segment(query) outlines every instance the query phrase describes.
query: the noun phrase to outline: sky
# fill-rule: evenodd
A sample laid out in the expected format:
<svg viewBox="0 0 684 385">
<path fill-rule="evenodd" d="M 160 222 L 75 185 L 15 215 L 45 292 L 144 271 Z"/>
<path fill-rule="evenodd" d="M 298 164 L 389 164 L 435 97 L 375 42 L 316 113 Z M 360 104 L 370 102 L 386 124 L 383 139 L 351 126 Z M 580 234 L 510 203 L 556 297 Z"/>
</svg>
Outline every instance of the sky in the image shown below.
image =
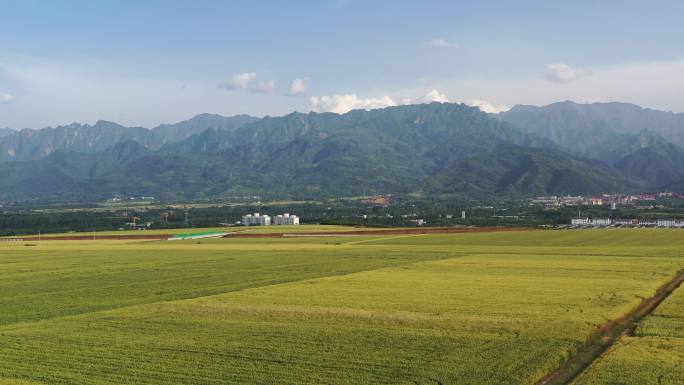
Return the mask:
<svg viewBox="0 0 684 385">
<path fill-rule="evenodd" d="M 543 105 L 564 100 L 580 102 L 622 101 L 674 112 L 684 112 L 684 1 L 552 1 L 372 1 L 368 0 L 264 1 L 134 1 L 0 0 L 0 127 L 31 128 L 108 120 L 131 126 L 150 126 L 187 119 L 199 113 L 281 115 L 294 111 L 343 112 L 356 108 L 378 108 L 393 105 L 436 101 L 465 103 L 495 114 L 517 104 Z"/>
</svg>

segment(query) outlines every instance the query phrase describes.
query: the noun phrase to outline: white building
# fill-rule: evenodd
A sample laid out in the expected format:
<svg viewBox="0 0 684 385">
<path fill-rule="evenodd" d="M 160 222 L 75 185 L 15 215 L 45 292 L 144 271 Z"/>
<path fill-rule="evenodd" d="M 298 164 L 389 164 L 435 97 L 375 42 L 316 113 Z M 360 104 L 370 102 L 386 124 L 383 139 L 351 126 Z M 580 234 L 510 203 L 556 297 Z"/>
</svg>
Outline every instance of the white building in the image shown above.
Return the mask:
<svg viewBox="0 0 684 385">
<path fill-rule="evenodd" d="M 604 203 L 603 197 L 591 197 L 589 201 L 591 206 L 602 206 Z"/>
<path fill-rule="evenodd" d="M 571 221 L 571 225 L 578 226 L 586 226 L 591 224 L 591 220 L 589 218 L 585 217 L 583 218 L 572 218 Z"/>
<path fill-rule="evenodd" d="M 289 214 L 290 213 L 283 213 L 285 214 L 275 216 L 273 222 L 274 225 L 298 225 L 300 224 L 298 216 Z"/>
<path fill-rule="evenodd" d="M 624 226 L 635 226 L 639 224 L 639 221 L 634 219 L 618 219 L 613 222 L 615 225 Z"/>
<path fill-rule="evenodd" d="M 657 227 L 668 227 L 666 228 L 673 227 L 677 227 L 678 223 L 673 219 L 658 219 L 657 222 Z"/>
<path fill-rule="evenodd" d="M 596 218 L 592 220 L 592 225 L 595 226 L 610 226 L 612 222 L 611 219 L 607 218 Z"/>
<path fill-rule="evenodd" d="M 253 214 L 248 214 L 242 217 L 242 224 L 246 226 L 260 225 L 261 226 L 267 226 L 271 225 L 271 217 L 267 215 L 260 215 L 258 212 Z"/>
<path fill-rule="evenodd" d="M 558 196 L 540 196 L 531 200 L 531 203 L 534 204 L 549 206 L 560 206 L 560 200 Z"/>
<path fill-rule="evenodd" d="M 605 226 L 609 226 L 612 224 L 612 220 L 608 218 L 599 218 L 591 219 L 587 217 L 582 217 L 578 218 L 571 218 L 571 225 L 578 226 L 595 226 L 600 227 Z"/>
</svg>

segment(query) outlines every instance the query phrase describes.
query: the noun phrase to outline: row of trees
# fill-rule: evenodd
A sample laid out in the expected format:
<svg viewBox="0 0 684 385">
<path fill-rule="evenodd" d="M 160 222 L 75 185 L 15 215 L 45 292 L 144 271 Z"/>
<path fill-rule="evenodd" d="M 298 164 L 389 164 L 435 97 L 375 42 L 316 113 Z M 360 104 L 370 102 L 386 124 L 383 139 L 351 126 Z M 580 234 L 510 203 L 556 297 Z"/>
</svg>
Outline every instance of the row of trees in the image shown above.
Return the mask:
<svg viewBox="0 0 684 385">
<path fill-rule="evenodd" d="M 557 210 L 548 210 L 535 206 L 529 206 L 525 201 L 445 201 L 421 199 L 405 199 L 387 206 L 372 205 L 358 201 L 332 201 L 304 204 L 278 205 L 239 205 L 180 209 L 168 207 L 142 210 L 118 208 L 107 211 L 91 209 L 44 212 L 28 210 L 20 212 L 0 213 L 0 236 L 58 232 L 108 231 L 128 228 L 128 223 L 135 222 L 139 223 L 152 222 L 151 228 L 171 228 L 212 227 L 236 224 L 246 213 L 257 212 L 275 215 L 287 212 L 300 216 L 302 223 L 317 224 L 336 224 L 389 227 L 418 225 L 418 220 L 424 221 L 426 226 L 500 226 L 529 227 L 568 224 L 571 217 L 578 215 L 577 208 L 565 208 Z M 636 211 L 631 209 L 613 211 L 608 208 L 593 207 L 582 210 L 583 215 L 598 217 L 635 217 L 646 218 L 665 215 L 677 217 L 684 215 L 684 209 L 671 209 L 666 213 Z M 466 211 L 466 219 L 461 218 L 462 209 Z"/>
</svg>

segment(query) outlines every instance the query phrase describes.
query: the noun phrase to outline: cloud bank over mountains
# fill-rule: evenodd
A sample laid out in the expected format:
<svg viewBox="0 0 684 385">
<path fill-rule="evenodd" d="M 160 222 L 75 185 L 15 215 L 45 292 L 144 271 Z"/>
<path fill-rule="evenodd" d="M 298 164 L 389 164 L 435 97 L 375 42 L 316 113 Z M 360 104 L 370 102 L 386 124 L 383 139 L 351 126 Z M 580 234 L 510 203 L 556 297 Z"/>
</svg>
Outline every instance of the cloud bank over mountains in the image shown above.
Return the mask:
<svg viewBox="0 0 684 385">
<path fill-rule="evenodd" d="M 355 109 L 362 109 L 369 110 L 401 105 L 418 104 L 437 102 L 442 103 L 446 103 L 450 102 L 449 98 L 444 94 L 436 90 L 431 90 L 421 97 L 413 98 L 404 98 L 399 102 L 387 95 L 378 97 L 365 98 L 361 98 L 356 94 L 321 96 L 315 96 L 310 98 L 311 106 L 311 110 L 315 112 L 331 112 L 342 114 Z M 474 99 L 463 103 L 473 107 L 477 107 L 482 111 L 488 113 L 498 113 L 506 111 L 511 107 L 504 105 L 494 105 L 486 100 Z"/>
<path fill-rule="evenodd" d="M 311 106 L 311 110 L 315 112 L 332 112 L 342 114 L 355 109 L 364 109 L 368 110 L 388 107 L 398 105 L 393 99 L 388 96 L 384 96 L 376 98 L 360 98 L 355 94 L 345 94 L 347 95 L 315 96 L 310 98 Z"/>
<path fill-rule="evenodd" d="M 345 83 L 346 92 L 341 92 L 337 80 L 330 78 L 314 79 L 294 72 L 273 74 L 273 78 L 262 75 L 270 70 L 236 72 L 221 83 L 215 76 L 180 78 L 161 74 L 157 77 L 133 76 L 115 67 L 108 67 L 106 63 L 77 60 L 61 63 L 50 63 L 34 58 L 6 58 L 0 62 L 0 108 L 4 126 L 18 128 L 62 125 L 74 122 L 94 122 L 100 119 L 118 121 L 130 126 L 153 126 L 163 122 L 207 111 L 224 115 L 247 113 L 256 116 L 287 114 L 292 111 L 311 111 L 343 113 L 353 109 L 370 109 L 417 103 L 444 102 L 463 102 L 489 113 L 500 113 L 517 104 L 542 105 L 565 100 L 580 102 L 603 101 L 617 101 L 628 102 L 666 111 L 684 112 L 680 90 L 684 84 L 684 57 L 679 59 L 597 66 L 578 65 L 559 62 L 539 65 L 527 74 L 513 76 L 492 74 L 487 76 L 447 75 L 404 79 L 399 83 L 387 83 L 381 79 L 376 83 Z"/>
</svg>

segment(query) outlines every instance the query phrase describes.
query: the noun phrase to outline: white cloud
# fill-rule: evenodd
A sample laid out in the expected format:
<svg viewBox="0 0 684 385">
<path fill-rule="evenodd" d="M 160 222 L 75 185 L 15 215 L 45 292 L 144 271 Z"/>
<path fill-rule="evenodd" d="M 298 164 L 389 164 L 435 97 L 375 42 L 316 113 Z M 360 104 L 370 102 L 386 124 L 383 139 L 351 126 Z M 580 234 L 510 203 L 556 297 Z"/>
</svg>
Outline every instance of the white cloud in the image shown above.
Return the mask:
<svg viewBox="0 0 684 385">
<path fill-rule="evenodd" d="M 430 42 L 430 46 L 434 47 L 435 48 L 457 48 L 461 45 L 457 42 L 451 42 L 443 38 L 435 38 L 437 39 L 432 39 Z"/>
<path fill-rule="evenodd" d="M 586 70 L 572 67 L 567 64 L 559 63 L 554 63 L 547 66 L 546 78 L 551 81 L 564 83 L 569 82 L 583 78 L 589 75 L 591 73 Z"/>
<path fill-rule="evenodd" d="M 21 96 L 16 94 L 16 100 L 10 106 L 0 105 L 3 126 L 22 128 L 27 127 L 37 128 L 67 124 L 74 122 L 91 123 L 101 119 L 113 121 L 124 125 L 150 127 L 163 123 L 180 121 L 204 112 L 214 113 L 227 116 L 245 113 L 256 116 L 271 115 L 284 115 L 295 110 L 305 110 L 309 105 L 306 99 L 279 97 L 251 92 L 247 89 L 230 92 L 217 87 L 217 82 L 206 78 L 137 76 L 122 71 L 119 67 L 100 62 L 81 59 L 67 62 L 49 62 L 34 58 L 12 58 L 0 61 L 1 93 L 10 91 L 10 87 L 22 90 Z M 247 88 L 258 84 L 259 76 Z M 178 84 L 184 84 L 188 88 L 180 89 Z"/>
<path fill-rule="evenodd" d="M 588 97 L 584 98 L 581 98 L 575 101 L 578 103 L 583 104 L 603 103 L 608 102 L 607 100 L 601 97 Z"/>
<path fill-rule="evenodd" d="M 474 99 L 469 102 L 464 103 L 473 107 L 477 107 L 483 112 L 488 113 L 492 113 L 496 114 L 510 110 L 511 107 L 504 105 L 499 105 L 497 106 L 485 100 L 478 99 Z"/>
<path fill-rule="evenodd" d="M 276 82 L 273 80 L 267 80 L 265 81 L 260 81 L 255 85 L 254 86 L 249 88 L 249 91 L 253 92 L 262 93 L 271 93 L 275 90 L 276 86 Z"/>
<path fill-rule="evenodd" d="M 257 81 L 257 76 L 256 72 L 243 72 L 232 76 L 230 80 L 219 84 L 217 87 L 229 90 L 244 90 L 256 93 L 270 93 L 274 92 L 276 88 L 276 84 L 275 80 L 263 80 Z"/>
<path fill-rule="evenodd" d="M 432 90 L 422 97 L 422 99 L 417 102 L 428 103 L 437 102 L 444 103 L 448 103 L 449 101 L 447 97 L 442 93 L 436 90 Z"/>
<path fill-rule="evenodd" d="M 218 88 L 224 88 L 230 90 L 247 89 L 250 85 L 256 78 L 256 72 L 246 72 L 233 75 L 230 80 L 223 83 L 219 84 Z"/>
<path fill-rule="evenodd" d="M 151 127 L 158 124 L 183 120 L 198 113 L 207 112 L 229 115 L 244 113 L 255 115 L 283 115 L 295 110 L 303 111 L 313 109 L 309 99 L 252 93 L 247 89 L 261 80 L 257 75 L 242 92 L 229 92 L 216 87 L 217 82 L 206 77 L 185 77 L 143 76 L 128 72 L 110 63 L 76 58 L 66 62 L 56 62 L 39 58 L 7 57 L 0 56 L 0 75 L 3 88 L 0 93 L 14 94 L 15 89 L 23 90 L 10 105 L 1 105 L 3 125 L 13 127 L 38 127 L 75 122 L 93 122 L 99 119 L 112 120 L 126 125 Z M 534 72 L 513 76 L 507 73 L 489 76 L 459 75 L 400 81 L 357 91 L 358 97 L 387 95 L 389 102 L 384 97 L 372 98 L 386 101 L 373 104 L 383 107 L 387 105 L 422 102 L 427 100 L 423 97 L 435 88 L 452 101 L 470 101 L 476 98 L 487 100 L 496 109 L 517 104 L 542 105 L 564 100 L 585 102 L 600 101 L 624 101 L 655 109 L 684 112 L 684 100 L 681 96 L 684 79 L 684 56 L 673 60 L 621 63 L 591 67 L 591 77 L 560 84 L 548 80 Z M 368 108 L 369 103 L 356 100 L 350 108 Z M 335 106 L 325 108 L 320 99 L 315 110 L 332 110 Z M 286 94 L 290 82 L 284 86 L 277 84 Z M 179 84 L 187 85 L 187 89 L 179 90 Z M 337 109 L 348 110 L 339 103 Z"/>
<path fill-rule="evenodd" d="M 0 93 L 0 104 L 7 104 L 11 103 L 15 101 L 15 97 L 11 94 L 7 93 Z"/>
<path fill-rule="evenodd" d="M 676 59 L 646 62 L 636 62 L 587 67 L 583 71 L 586 77 L 573 81 L 562 83 L 553 82 L 537 74 L 514 76 L 507 74 L 483 77 L 473 76 L 460 76 L 422 79 L 411 88 L 398 89 L 399 95 L 419 95 L 434 87 L 447 94 L 451 101 L 469 101 L 473 99 L 485 99 L 495 105 L 513 106 L 517 104 L 536 105 L 545 105 L 559 101 L 570 100 L 578 102 L 627 102 L 654 109 L 684 113 L 684 100 L 681 96 L 684 79 L 684 56 Z"/>
<path fill-rule="evenodd" d="M 368 110 L 400 105 L 430 103 L 434 102 L 447 103 L 449 102 L 448 98 L 442 93 L 436 90 L 432 90 L 423 96 L 416 98 L 402 98 L 398 104 L 392 97 L 386 95 L 381 97 L 361 99 L 355 94 L 324 96 L 315 96 L 310 98 L 312 112 L 333 112 L 342 114 L 355 109 L 364 109 Z"/>
<path fill-rule="evenodd" d="M 292 96 L 296 96 L 305 94 L 307 92 L 308 86 L 308 79 L 304 78 L 298 78 L 293 80 L 292 80 L 288 93 L 288 95 Z"/>
<path fill-rule="evenodd" d="M 401 98 L 401 104 L 405 105 L 412 104 L 427 104 L 435 102 L 444 103 L 448 103 L 449 101 L 445 94 L 442 93 L 437 90 L 433 89 L 424 95 L 420 97 L 414 98 Z"/>
<path fill-rule="evenodd" d="M 376 98 L 361 99 L 355 94 L 346 94 L 348 95 L 316 96 L 310 98 L 311 106 L 312 111 L 319 112 L 332 112 L 342 114 L 355 109 L 364 109 L 368 110 L 388 107 L 397 105 L 393 99 L 388 96 L 384 96 Z"/>
</svg>

